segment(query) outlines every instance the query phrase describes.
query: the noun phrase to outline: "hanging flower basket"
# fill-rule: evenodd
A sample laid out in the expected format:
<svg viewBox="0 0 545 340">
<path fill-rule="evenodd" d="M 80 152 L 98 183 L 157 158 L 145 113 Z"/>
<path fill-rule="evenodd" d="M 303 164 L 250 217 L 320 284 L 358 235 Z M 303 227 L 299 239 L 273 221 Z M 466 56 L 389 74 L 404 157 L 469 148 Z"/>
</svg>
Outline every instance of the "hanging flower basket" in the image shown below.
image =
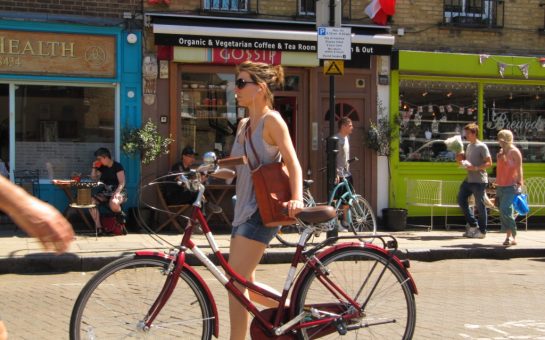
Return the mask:
<svg viewBox="0 0 545 340">
<path fill-rule="evenodd" d="M 161 135 L 157 130 L 157 126 L 150 119 L 142 128 L 128 129 L 122 132 L 122 150 L 127 154 L 139 154 L 141 157 L 142 164 L 149 164 L 160 156 L 169 153 L 168 146 L 174 141 L 170 137 L 166 138 Z"/>
</svg>

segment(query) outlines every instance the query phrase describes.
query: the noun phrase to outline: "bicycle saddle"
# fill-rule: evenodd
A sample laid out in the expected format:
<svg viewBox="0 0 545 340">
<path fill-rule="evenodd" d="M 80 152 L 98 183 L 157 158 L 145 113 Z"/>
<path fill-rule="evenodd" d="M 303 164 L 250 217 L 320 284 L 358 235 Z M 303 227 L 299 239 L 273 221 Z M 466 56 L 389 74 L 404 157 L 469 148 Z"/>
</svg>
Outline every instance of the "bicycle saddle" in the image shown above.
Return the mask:
<svg viewBox="0 0 545 340">
<path fill-rule="evenodd" d="M 325 206 L 307 207 L 302 209 L 302 211 L 295 216 L 302 221 L 309 224 L 326 222 L 336 217 L 336 210 L 331 206 L 327 206 L 323 205 Z"/>
</svg>

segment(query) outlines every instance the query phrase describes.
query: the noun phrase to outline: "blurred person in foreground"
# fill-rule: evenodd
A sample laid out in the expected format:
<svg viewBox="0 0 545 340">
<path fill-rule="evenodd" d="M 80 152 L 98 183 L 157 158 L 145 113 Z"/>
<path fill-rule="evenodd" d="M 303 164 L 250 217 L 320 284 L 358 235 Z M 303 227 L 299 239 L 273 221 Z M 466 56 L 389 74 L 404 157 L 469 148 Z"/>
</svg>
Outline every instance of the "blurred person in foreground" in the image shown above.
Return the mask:
<svg viewBox="0 0 545 340">
<path fill-rule="evenodd" d="M 38 238 L 45 250 L 50 250 L 60 253 L 65 252 L 74 238 L 74 232 L 71 225 L 56 208 L 27 193 L 24 189 L 14 184 L 2 176 L 0 176 L 0 210 L 7 214 L 15 224 L 32 237 Z M 6 327 L 0 318 L 0 340 L 4 340 L 8 338 Z"/>
</svg>

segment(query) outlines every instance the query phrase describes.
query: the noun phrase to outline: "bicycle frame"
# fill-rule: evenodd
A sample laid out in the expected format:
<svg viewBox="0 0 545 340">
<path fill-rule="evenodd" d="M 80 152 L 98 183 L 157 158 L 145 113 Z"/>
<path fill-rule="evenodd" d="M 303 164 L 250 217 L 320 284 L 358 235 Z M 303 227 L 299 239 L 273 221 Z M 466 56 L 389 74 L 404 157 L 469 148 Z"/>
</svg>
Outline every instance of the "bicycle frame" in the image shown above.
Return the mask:
<svg viewBox="0 0 545 340">
<path fill-rule="evenodd" d="M 339 239 L 353 239 L 361 240 L 363 236 L 333 237 L 308 250 L 304 251 L 306 238 L 314 231 L 308 227 L 302 233 L 294 254 L 281 296 L 245 279 L 233 270 L 221 252 L 200 207 L 204 187 L 202 187 L 195 202 L 179 248 L 171 250 L 170 254 L 162 254 L 151 251 L 142 251 L 136 252 L 136 256 L 159 256 L 163 258 L 168 258 L 171 262 L 167 271 L 167 277 L 161 292 L 148 312 L 143 324 L 143 329 L 149 329 L 176 287 L 177 278 L 182 270 L 189 270 L 200 283 L 213 306 L 214 322 L 214 336 L 219 337 L 219 320 L 217 308 L 212 293 L 203 279 L 186 261 L 185 253 L 189 248 L 196 257 L 212 274 L 258 321 L 261 327 L 273 336 L 284 335 L 287 331 L 329 324 L 338 319 L 338 315 L 327 316 L 317 320 L 303 321 L 306 316 L 312 314 L 308 311 L 295 315 L 295 305 L 286 308 L 285 304 L 291 289 L 293 297 L 297 296 L 299 286 L 306 273 L 313 271 L 318 275 L 321 283 L 332 293 L 355 307 L 353 312 L 341 315 L 346 320 L 356 317 L 363 307 L 346 294 L 343 289 L 330 280 L 328 276 L 322 268 L 320 259 L 328 254 L 343 247 L 367 247 L 388 257 L 392 264 L 400 268 L 414 293 L 416 293 L 416 287 L 412 278 L 399 259 L 384 249 L 360 241 L 335 245 L 317 255 L 317 251 L 333 244 Z M 264 313 L 267 309 L 259 311 L 251 300 L 244 296 L 243 292 L 236 287 L 235 282 L 247 289 L 277 302 L 278 306 L 272 322 Z M 199 224 L 220 266 L 214 264 L 208 257 L 191 239 L 193 228 Z M 296 269 L 299 262 L 306 263 L 303 271 L 296 276 Z M 368 238 L 380 238 L 386 247 L 386 242 L 379 236 L 369 236 Z M 286 315 L 290 316 L 289 320 L 285 319 Z M 221 271 L 219 267 L 224 270 L 225 274 Z"/>
<path fill-rule="evenodd" d="M 335 208 L 338 209 L 342 202 L 345 202 L 350 205 L 355 195 L 352 187 L 346 178 L 343 177 L 341 181 L 334 187 L 328 200 L 328 205 L 332 205 L 334 200 L 336 196 L 336 193 L 344 187 L 345 191 L 339 198 L 335 204 Z"/>
</svg>

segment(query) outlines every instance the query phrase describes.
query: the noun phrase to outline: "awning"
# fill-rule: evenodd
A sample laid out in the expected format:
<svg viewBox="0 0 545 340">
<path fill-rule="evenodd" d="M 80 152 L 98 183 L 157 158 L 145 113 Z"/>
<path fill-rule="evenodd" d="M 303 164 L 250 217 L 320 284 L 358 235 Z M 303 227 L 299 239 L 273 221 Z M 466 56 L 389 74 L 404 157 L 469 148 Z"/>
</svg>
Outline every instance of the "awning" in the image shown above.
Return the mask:
<svg viewBox="0 0 545 340">
<path fill-rule="evenodd" d="M 292 41 L 317 42 L 317 33 L 308 31 L 260 29 L 232 28 L 218 27 L 192 26 L 180 25 L 158 24 L 153 24 L 153 33 L 157 35 L 171 35 L 190 36 L 212 38 L 219 37 L 238 38 L 242 39 L 247 38 L 277 41 Z M 384 45 L 394 45 L 395 39 L 393 35 L 386 34 L 362 35 L 353 33 L 352 38 L 352 44 L 359 44 Z"/>
<path fill-rule="evenodd" d="M 314 23 L 310 22 L 266 20 L 261 20 L 242 18 L 225 18 L 198 16 L 177 15 L 162 13 L 148 13 L 153 30 L 155 45 L 174 46 L 175 61 L 184 62 L 199 62 L 224 63 L 234 62 L 225 58 L 214 58 L 218 50 L 255 51 L 270 51 L 282 56 L 282 65 L 317 66 L 319 62 L 317 55 L 317 31 Z M 349 67 L 369 67 L 371 57 L 375 55 L 391 55 L 395 39 L 384 27 L 357 25 L 342 25 L 351 28 L 352 36 L 352 51 L 351 60 L 347 61 Z"/>
</svg>

